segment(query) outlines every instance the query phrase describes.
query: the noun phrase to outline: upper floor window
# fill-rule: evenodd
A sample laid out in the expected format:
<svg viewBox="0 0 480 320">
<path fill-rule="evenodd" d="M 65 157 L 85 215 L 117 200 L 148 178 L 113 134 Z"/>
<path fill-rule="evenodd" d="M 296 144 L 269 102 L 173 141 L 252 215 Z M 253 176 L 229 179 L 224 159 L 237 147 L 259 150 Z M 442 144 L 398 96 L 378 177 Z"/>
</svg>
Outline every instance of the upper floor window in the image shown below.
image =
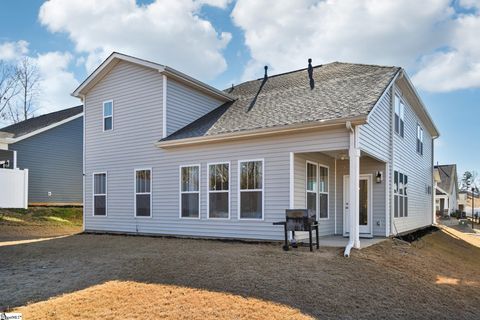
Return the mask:
<svg viewBox="0 0 480 320">
<path fill-rule="evenodd" d="M 404 137 L 404 112 L 405 107 L 403 102 L 398 95 L 395 95 L 395 117 L 394 121 L 395 121 L 394 125 L 395 131 L 398 134 L 402 137 Z"/>
<path fill-rule="evenodd" d="M 113 130 L 113 101 L 112 100 L 103 102 L 103 131 L 106 131 Z"/>
<path fill-rule="evenodd" d="M 263 183 L 263 160 L 249 160 L 245 161 L 239 161 L 239 196 L 240 200 L 239 209 L 239 219 L 263 219 L 263 194 L 264 190 Z"/>
<path fill-rule="evenodd" d="M 416 147 L 416 151 L 421 155 L 423 155 L 423 129 L 418 123 L 417 125 L 417 134 Z"/>
</svg>

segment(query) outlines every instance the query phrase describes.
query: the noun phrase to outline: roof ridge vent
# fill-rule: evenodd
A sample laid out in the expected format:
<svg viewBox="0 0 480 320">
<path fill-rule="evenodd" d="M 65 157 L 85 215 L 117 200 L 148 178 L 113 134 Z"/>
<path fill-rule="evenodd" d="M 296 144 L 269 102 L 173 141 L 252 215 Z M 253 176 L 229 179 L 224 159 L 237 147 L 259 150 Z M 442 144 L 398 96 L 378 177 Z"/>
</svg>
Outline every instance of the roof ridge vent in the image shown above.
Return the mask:
<svg viewBox="0 0 480 320">
<path fill-rule="evenodd" d="M 311 90 L 313 90 L 315 85 L 315 82 L 313 78 L 313 73 L 312 60 L 310 57 L 308 60 L 308 70 L 309 82 Z"/>
</svg>

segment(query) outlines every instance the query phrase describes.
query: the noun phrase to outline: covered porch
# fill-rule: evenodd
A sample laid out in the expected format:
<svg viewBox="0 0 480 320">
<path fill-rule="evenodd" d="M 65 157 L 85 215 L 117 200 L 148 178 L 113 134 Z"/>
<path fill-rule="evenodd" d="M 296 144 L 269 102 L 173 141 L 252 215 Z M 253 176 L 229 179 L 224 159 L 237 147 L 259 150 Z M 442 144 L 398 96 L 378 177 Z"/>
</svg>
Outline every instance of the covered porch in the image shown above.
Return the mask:
<svg viewBox="0 0 480 320">
<path fill-rule="evenodd" d="M 388 163 L 382 161 L 367 153 L 359 150 L 342 149 L 343 150 L 323 150 L 307 152 L 290 152 L 290 209 L 309 209 L 309 215 L 315 217 L 319 224 L 320 246 L 340 246 L 347 247 L 350 242 L 351 247 L 358 248 L 368 246 L 384 239 L 389 235 L 389 169 Z M 308 233 L 298 232 L 294 235 L 297 241 L 308 240 Z M 350 212 L 355 212 L 351 217 Z"/>
</svg>

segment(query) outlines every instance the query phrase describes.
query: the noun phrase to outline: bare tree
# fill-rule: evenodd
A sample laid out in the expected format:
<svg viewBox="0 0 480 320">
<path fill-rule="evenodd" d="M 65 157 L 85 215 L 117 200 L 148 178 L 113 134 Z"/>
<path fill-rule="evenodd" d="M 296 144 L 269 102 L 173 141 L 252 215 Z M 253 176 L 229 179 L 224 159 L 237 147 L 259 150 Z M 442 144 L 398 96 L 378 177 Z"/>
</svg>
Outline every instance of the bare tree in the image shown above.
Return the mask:
<svg viewBox="0 0 480 320">
<path fill-rule="evenodd" d="M 15 69 L 15 75 L 19 90 L 18 100 L 16 104 L 11 103 L 8 108 L 8 113 L 7 117 L 13 122 L 15 123 L 26 120 L 34 115 L 36 101 L 40 93 L 40 79 L 41 81 L 40 73 L 36 64 L 30 57 L 23 56 Z"/>
<path fill-rule="evenodd" d="M 3 61 L 0 61 L 0 116 L 3 120 L 7 118 L 7 112 L 11 103 L 19 93 L 19 89 L 16 73 L 16 69 L 12 66 L 8 64 Z"/>
</svg>

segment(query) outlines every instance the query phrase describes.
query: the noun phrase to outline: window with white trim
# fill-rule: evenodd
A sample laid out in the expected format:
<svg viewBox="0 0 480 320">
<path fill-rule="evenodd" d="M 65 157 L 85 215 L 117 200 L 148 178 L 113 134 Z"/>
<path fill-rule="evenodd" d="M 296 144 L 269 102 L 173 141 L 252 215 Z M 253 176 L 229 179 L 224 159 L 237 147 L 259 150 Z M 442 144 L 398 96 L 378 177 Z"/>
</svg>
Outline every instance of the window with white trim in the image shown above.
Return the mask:
<svg viewBox="0 0 480 320">
<path fill-rule="evenodd" d="M 328 206 L 329 198 L 328 189 L 329 175 L 329 171 L 328 167 L 323 166 L 319 164 L 319 218 L 322 219 L 328 219 Z"/>
<path fill-rule="evenodd" d="M 151 217 L 151 207 L 152 201 L 151 188 L 152 184 L 151 169 L 136 169 L 135 172 L 135 217 Z"/>
<path fill-rule="evenodd" d="M 239 161 L 239 194 L 240 198 L 239 211 L 239 219 L 263 219 L 263 165 L 263 160 L 255 160 L 253 161 Z"/>
<path fill-rule="evenodd" d="M 402 137 L 404 137 L 404 116 L 405 108 L 404 103 L 398 95 L 395 95 L 395 113 L 394 126 L 395 132 L 401 136 Z"/>
<path fill-rule="evenodd" d="M 317 211 L 317 207 L 318 200 L 317 202 L 318 186 L 318 165 L 311 162 L 307 162 L 306 172 L 306 198 L 307 208 L 310 217 L 313 216 L 318 217 Z"/>
<path fill-rule="evenodd" d="M 200 165 L 193 165 L 191 166 L 184 166 L 180 167 L 180 180 L 181 196 L 180 203 L 181 208 L 180 211 L 180 216 L 183 218 L 200 218 L 200 192 L 199 185 Z"/>
<path fill-rule="evenodd" d="M 229 218 L 229 171 L 230 167 L 229 163 L 218 163 L 214 164 L 209 164 L 208 169 L 208 218 L 222 218 L 226 219 Z"/>
<path fill-rule="evenodd" d="M 109 100 L 111 101 L 107 101 L 103 102 L 103 131 L 108 131 L 113 130 L 113 101 Z"/>
<path fill-rule="evenodd" d="M 419 125 L 421 124 L 417 124 L 417 139 L 416 148 L 418 154 L 423 155 L 423 128 Z"/>
<path fill-rule="evenodd" d="M 93 216 L 107 216 L 107 173 L 94 173 L 93 178 Z"/>
<path fill-rule="evenodd" d="M 408 196 L 407 192 L 408 182 L 408 176 L 404 174 L 394 170 L 394 218 L 404 217 L 408 217 Z"/>
</svg>

